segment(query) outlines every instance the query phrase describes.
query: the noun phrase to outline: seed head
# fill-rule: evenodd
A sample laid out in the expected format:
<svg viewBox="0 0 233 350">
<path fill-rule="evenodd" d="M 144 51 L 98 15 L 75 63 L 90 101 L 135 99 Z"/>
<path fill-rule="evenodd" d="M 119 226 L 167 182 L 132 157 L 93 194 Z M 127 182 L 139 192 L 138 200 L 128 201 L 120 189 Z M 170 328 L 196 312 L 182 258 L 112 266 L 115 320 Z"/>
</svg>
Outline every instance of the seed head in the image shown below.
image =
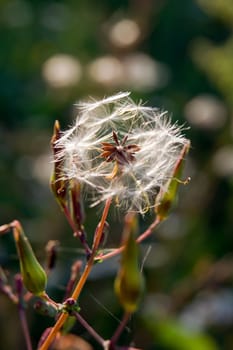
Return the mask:
<svg viewBox="0 0 233 350">
<path fill-rule="evenodd" d="M 57 147 L 60 151 L 55 156 L 55 161 L 62 165 L 62 173 L 65 179 L 76 179 L 82 185 L 84 192 L 92 194 L 90 199 L 92 207 L 109 198 L 114 198 L 117 205 L 127 210 L 134 210 L 143 213 L 155 205 L 156 196 L 160 190 L 166 192 L 167 186 L 173 175 L 174 168 L 184 146 L 189 142 L 182 134 L 182 127 L 172 124 L 167 112 L 162 112 L 155 108 L 146 107 L 141 104 L 134 104 L 127 91 L 102 100 L 78 104 L 78 116 L 73 126 L 62 134 L 57 141 Z"/>
</svg>

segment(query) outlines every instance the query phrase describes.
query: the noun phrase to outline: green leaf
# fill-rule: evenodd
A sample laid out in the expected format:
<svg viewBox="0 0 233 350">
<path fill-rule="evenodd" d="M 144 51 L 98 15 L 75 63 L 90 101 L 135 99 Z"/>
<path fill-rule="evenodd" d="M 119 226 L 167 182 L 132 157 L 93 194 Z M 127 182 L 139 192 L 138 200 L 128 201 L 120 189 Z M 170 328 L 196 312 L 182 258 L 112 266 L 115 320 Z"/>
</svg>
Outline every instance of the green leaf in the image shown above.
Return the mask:
<svg viewBox="0 0 233 350">
<path fill-rule="evenodd" d="M 158 321 L 154 320 L 154 322 L 148 317 L 146 324 L 151 333 L 154 338 L 155 342 L 160 344 L 166 347 L 166 349 L 173 350 L 218 350 L 217 346 L 213 339 L 207 334 L 187 329 L 185 327 L 174 320 Z"/>
</svg>

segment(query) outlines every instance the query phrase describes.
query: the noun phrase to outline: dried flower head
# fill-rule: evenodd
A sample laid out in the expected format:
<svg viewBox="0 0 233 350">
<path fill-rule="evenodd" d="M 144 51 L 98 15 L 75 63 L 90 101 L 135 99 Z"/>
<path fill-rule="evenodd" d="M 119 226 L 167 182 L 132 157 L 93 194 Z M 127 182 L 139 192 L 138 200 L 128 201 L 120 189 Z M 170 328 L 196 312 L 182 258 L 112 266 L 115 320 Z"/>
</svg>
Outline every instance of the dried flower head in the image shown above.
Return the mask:
<svg viewBox="0 0 233 350">
<path fill-rule="evenodd" d="M 79 114 L 73 127 L 63 133 L 57 141 L 57 146 L 60 151 L 56 155 L 55 161 L 60 162 L 65 179 L 76 178 L 87 193 L 92 193 L 91 204 L 95 205 L 109 198 L 114 198 L 117 205 L 128 210 L 135 210 L 142 213 L 155 205 L 155 199 L 160 189 L 165 191 L 173 175 L 175 165 L 184 146 L 189 142 L 181 133 L 181 128 L 176 125 L 172 125 L 167 112 L 161 112 L 157 109 L 135 104 L 129 97 L 129 92 L 124 92 L 99 101 L 78 104 Z"/>
</svg>

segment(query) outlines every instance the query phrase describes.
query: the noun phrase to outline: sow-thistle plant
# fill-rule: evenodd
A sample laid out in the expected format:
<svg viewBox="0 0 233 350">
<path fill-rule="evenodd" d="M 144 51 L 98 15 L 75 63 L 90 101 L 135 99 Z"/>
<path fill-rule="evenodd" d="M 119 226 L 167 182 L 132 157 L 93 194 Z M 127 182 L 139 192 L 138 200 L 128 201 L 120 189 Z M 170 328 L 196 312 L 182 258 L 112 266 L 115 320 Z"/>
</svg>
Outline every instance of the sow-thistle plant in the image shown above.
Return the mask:
<svg viewBox="0 0 233 350">
<path fill-rule="evenodd" d="M 126 91 L 99 101 L 82 102 L 77 105 L 77 119 L 67 131 L 62 132 L 58 121 L 55 122 L 54 131 L 51 142 L 54 167 L 50 182 L 51 188 L 74 234 L 78 238 L 86 256 L 85 262 L 78 260 L 71 266 L 70 278 L 67 284 L 63 300 L 58 304 L 45 292 L 47 279 L 52 269 L 56 268 L 57 252 L 62 243 L 51 241 L 46 245 L 47 265 L 43 268 L 38 261 L 26 236 L 19 222 L 15 220 L 0 227 L 0 234 L 5 234 L 12 230 L 18 253 L 21 277 L 17 277 L 16 288 L 11 287 L 4 275 L 4 271 L 0 269 L 0 290 L 18 305 L 19 314 L 25 339 L 27 350 L 32 350 L 32 346 L 24 306 L 31 298 L 35 298 L 35 310 L 47 316 L 55 318 L 54 326 L 45 330 L 38 344 L 38 350 L 57 349 L 68 349 L 68 345 L 72 338 L 72 349 L 79 349 L 79 345 L 75 346 L 75 340 L 80 344 L 80 339 L 71 334 L 70 330 L 75 321 L 81 323 L 93 338 L 105 350 L 134 349 L 129 346 L 118 346 L 119 338 L 132 314 L 138 310 L 145 285 L 140 267 L 139 244 L 151 234 L 159 223 L 167 217 L 174 201 L 179 184 L 189 182 L 181 180 L 182 165 L 189 148 L 189 142 L 183 134 L 183 127 L 173 124 L 167 112 L 162 112 L 155 108 L 147 107 L 141 103 L 135 104 Z M 107 339 L 102 338 L 82 316 L 82 311 L 79 304 L 79 297 L 96 262 L 104 262 L 113 256 L 122 254 L 113 287 L 117 299 L 123 310 L 122 320 L 114 333 Z M 114 207 L 121 213 L 123 220 L 122 244 L 118 247 L 105 250 L 103 243 L 106 230 L 112 230 L 106 222 L 110 206 Z M 99 213 L 96 207 L 104 209 L 93 233 L 86 233 L 84 209 L 87 204 Z M 145 232 L 140 232 L 137 217 L 141 214 L 143 218 L 148 211 L 155 218 Z M 82 340 L 82 348 L 91 349 L 91 345 Z"/>
<path fill-rule="evenodd" d="M 110 198 L 114 199 L 115 204 L 125 210 L 136 211 L 144 213 L 156 205 L 156 197 L 159 191 L 166 192 L 169 181 L 173 176 L 174 168 L 181 151 L 188 141 L 181 133 L 182 128 L 172 124 L 167 112 L 161 112 L 157 109 L 135 104 L 131 99 L 128 93 L 120 93 L 114 96 L 98 101 L 78 104 L 78 115 L 73 126 L 63 133 L 61 137 L 57 140 L 56 147 L 60 150 L 56 155 L 55 161 L 62 165 L 62 172 L 63 179 L 76 179 L 84 188 L 84 192 L 92 194 L 90 201 L 92 207 Z"/>
</svg>

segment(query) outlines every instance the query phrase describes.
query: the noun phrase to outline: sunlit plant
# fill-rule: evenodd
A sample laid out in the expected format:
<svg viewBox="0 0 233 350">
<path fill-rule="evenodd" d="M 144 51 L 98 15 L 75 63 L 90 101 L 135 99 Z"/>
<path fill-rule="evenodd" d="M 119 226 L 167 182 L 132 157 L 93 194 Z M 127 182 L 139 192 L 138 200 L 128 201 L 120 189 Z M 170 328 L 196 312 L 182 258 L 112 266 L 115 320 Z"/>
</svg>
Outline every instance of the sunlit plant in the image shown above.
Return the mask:
<svg viewBox="0 0 233 350">
<path fill-rule="evenodd" d="M 181 133 L 181 128 L 172 124 L 167 113 L 152 108 L 146 107 L 141 104 L 137 105 L 131 100 L 128 93 L 121 93 L 100 101 L 88 103 L 80 103 L 78 107 L 79 113 L 73 127 L 64 132 L 55 143 L 55 147 L 59 150 L 55 155 L 55 159 L 60 165 L 60 179 L 76 179 L 92 197 L 90 201 L 92 206 L 96 205 L 109 199 L 113 199 L 118 206 L 126 210 L 143 213 L 156 205 L 156 197 L 159 191 L 166 192 L 169 181 L 172 177 L 175 165 L 184 146 L 187 145 L 187 141 Z"/>
<path fill-rule="evenodd" d="M 139 244 L 151 234 L 159 223 L 166 218 L 174 201 L 179 183 L 188 183 L 180 180 L 183 161 L 189 149 L 190 143 L 183 134 L 182 127 L 172 123 L 168 113 L 133 102 L 128 93 L 120 93 L 114 96 L 98 101 L 84 102 L 77 105 L 78 115 L 72 126 L 66 131 L 62 132 L 58 121 L 55 122 L 54 131 L 51 142 L 54 159 L 54 167 L 51 179 L 51 189 L 74 233 L 79 239 L 86 256 L 85 267 L 79 260 L 72 266 L 70 279 L 67 285 L 65 297 L 60 303 L 55 302 L 46 292 L 47 274 L 54 266 L 57 242 L 49 242 L 46 249 L 49 257 L 47 267 L 43 268 L 39 263 L 19 222 L 15 221 L 0 227 L 0 232 L 4 234 L 12 230 L 17 249 L 20 266 L 20 275 L 16 276 L 15 287 L 9 286 L 2 269 L 0 288 L 18 306 L 21 323 L 28 350 L 32 349 L 28 325 L 25 314 L 24 302 L 35 297 L 35 309 L 44 314 L 55 318 L 55 323 L 53 327 L 45 330 L 38 344 L 38 350 L 57 349 L 67 349 L 71 337 L 74 350 L 74 338 L 69 332 L 69 327 L 64 327 L 71 319 L 81 323 L 95 340 L 105 349 L 134 349 L 127 345 L 123 346 L 118 344 L 119 338 L 132 314 L 137 311 L 145 284 L 140 267 Z M 103 339 L 81 315 L 78 300 L 95 262 L 103 263 L 115 255 L 122 255 L 114 284 L 115 293 L 124 311 L 122 319 L 114 334 L 110 335 L 108 339 Z M 106 250 L 102 247 L 102 243 L 107 223 L 106 222 L 110 207 L 116 208 L 124 224 L 121 240 L 121 246 Z M 96 207 L 102 208 L 99 222 L 94 233 L 88 233 L 88 242 L 84 225 L 84 205 L 89 205 L 94 211 Z M 138 224 L 137 219 L 139 215 L 143 217 L 147 212 L 155 218 L 144 232 L 138 233 Z M 83 343 L 83 349 L 88 349 L 89 344 Z"/>
</svg>

